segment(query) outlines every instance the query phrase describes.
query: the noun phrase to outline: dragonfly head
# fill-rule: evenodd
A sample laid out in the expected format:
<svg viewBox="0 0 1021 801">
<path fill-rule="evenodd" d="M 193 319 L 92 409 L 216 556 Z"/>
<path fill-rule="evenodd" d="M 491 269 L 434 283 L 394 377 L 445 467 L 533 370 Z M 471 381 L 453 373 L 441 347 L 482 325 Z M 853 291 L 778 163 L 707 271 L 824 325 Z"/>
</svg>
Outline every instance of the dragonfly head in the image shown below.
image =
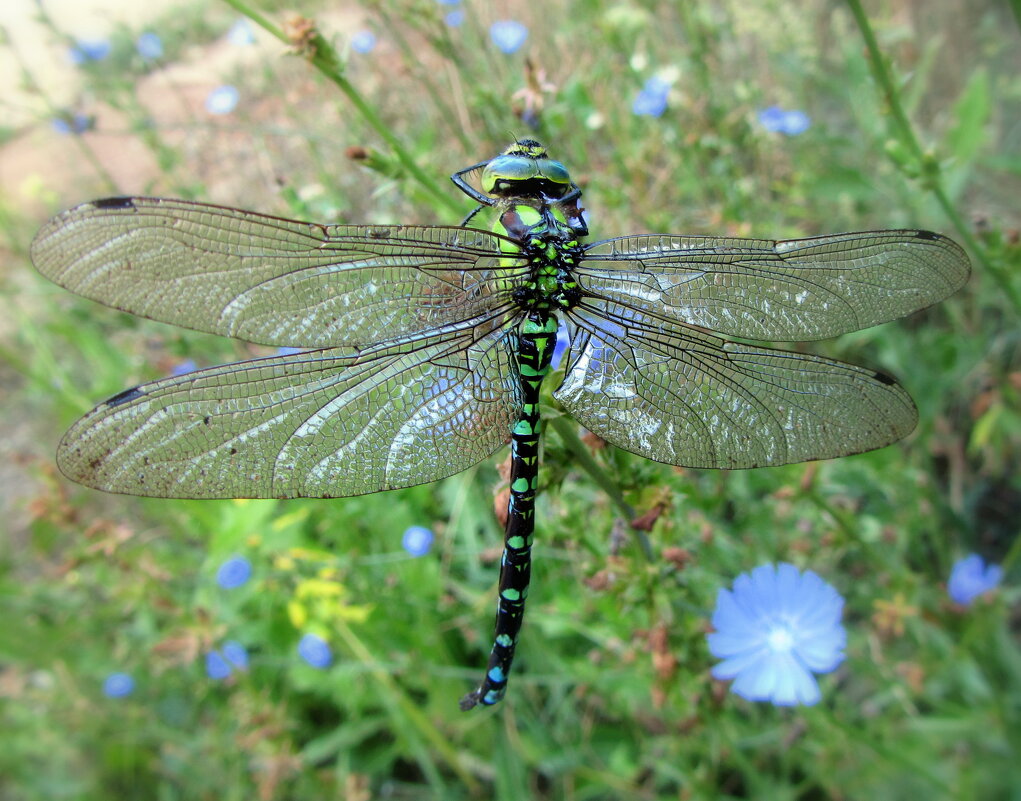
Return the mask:
<svg viewBox="0 0 1021 801">
<path fill-rule="evenodd" d="M 523 138 L 514 143 L 501 154 L 488 162 L 482 172 L 481 183 L 483 191 L 490 196 L 508 198 L 527 197 L 554 200 L 562 199 L 575 188 L 565 165 L 549 158 L 546 150 L 538 141 Z"/>
</svg>

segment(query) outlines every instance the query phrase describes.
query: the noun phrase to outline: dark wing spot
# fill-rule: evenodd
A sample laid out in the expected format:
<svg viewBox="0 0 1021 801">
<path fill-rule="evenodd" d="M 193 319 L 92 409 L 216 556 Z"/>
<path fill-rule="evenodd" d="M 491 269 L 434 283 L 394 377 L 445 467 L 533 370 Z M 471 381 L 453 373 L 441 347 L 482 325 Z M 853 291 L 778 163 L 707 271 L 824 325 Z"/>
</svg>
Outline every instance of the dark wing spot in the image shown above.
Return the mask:
<svg viewBox="0 0 1021 801">
<path fill-rule="evenodd" d="M 877 380 L 882 383 L 886 385 L 891 386 L 897 384 L 894 378 L 882 372 L 876 371 L 873 376 Z"/>
<path fill-rule="evenodd" d="M 95 208 L 104 209 L 134 208 L 133 198 L 125 196 L 119 196 L 95 200 L 91 202 Z"/>
<path fill-rule="evenodd" d="M 142 397 L 146 394 L 139 387 L 135 387 L 117 394 L 108 399 L 104 404 L 109 407 L 115 407 Z"/>
<path fill-rule="evenodd" d="M 915 233 L 915 238 L 933 241 L 941 239 L 940 235 L 930 231 L 920 230 Z"/>
</svg>

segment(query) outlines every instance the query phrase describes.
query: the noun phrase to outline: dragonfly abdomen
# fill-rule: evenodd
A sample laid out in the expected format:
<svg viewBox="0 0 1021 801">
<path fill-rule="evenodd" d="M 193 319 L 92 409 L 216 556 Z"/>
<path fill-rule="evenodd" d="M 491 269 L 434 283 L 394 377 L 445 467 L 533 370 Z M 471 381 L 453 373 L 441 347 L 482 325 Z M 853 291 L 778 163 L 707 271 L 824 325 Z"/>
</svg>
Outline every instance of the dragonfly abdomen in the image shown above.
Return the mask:
<svg viewBox="0 0 1021 801">
<path fill-rule="evenodd" d="M 461 709 L 466 710 L 479 704 L 490 705 L 498 703 L 505 693 L 519 632 L 521 627 L 530 579 L 535 503 L 538 478 L 540 425 L 539 398 L 541 383 L 550 370 L 559 322 L 554 314 L 533 311 L 521 324 L 517 354 L 521 394 L 521 412 L 512 429 L 510 487 L 504 549 L 501 564 L 495 637 L 484 678 L 480 686 L 460 700 Z"/>
</svg>

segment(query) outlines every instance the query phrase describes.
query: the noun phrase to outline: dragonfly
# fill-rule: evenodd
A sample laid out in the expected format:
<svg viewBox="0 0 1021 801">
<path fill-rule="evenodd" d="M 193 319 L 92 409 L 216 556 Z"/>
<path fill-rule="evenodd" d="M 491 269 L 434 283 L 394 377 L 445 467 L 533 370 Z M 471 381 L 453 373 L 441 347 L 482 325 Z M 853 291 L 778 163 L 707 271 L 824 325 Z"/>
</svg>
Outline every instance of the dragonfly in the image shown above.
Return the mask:
<svg viewBox="0 0 1021 801">
<path fill-rule="evenodd" d="M 874 326 L 930 306 L 961 288 L 970 273 L 969 259 L 953 240 L 925 230 L 881 230 L 777 241 L 719 236 L 629 235 L 586 244 L 588 224 L 579 186 L 538 141 L 522 138 L 495 157 L 455 172 L 450 179 L 478 206 L 460 226 L 317 224 L 184 200 L 121 196 L 88 202 L 57 215 L 40 230 L 30 248 L 40 273 L 76 294 L 143 317 L 264 345 L 304 349 L 297 353 L 248 360 L 143 383 L 107 399 L 72 425 L 58 446 L 57 465 L 73 481 L 108 492 L 165 498 L 333 498 L 386 491 L 438 480 L 466 470 L 510 443 L 511 469 L 494 638 L 483 679 L 459 703 L 462 709 L 496 704 L 505 694 L 528 596 L 540 457 L 540 386 L 551 371 L 558 331 L 570 335 L 560 384 L 551 395 L 577 422 L 612 445 L 658 462 L 693 468 L 752 468 L 842 457 L 886 446 L 913 431 L 918 413 L 908 393 L 888 374 L 822 357 L 740 342 L 812 341 Z M 493 218 L 489 230 L 468 225 L 481 211 Z"/>
</svg>

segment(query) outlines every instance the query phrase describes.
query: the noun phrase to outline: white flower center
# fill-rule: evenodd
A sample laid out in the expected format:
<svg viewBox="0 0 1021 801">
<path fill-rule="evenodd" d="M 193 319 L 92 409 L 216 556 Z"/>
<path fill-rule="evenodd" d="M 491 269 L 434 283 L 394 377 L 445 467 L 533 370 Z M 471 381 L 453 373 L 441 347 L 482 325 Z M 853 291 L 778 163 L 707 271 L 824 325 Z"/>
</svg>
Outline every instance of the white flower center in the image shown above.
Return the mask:
<svg viewBox="0 0 1021 801">
<path fill-rule="evenodd" d="M 794 638 L 790 630 L 786 626 L 778 625 L 770 630 L 767 638 L 767 642 L 771 650 L 775 653 L 785 653 L 790 651 L 794 646 Z"/>
</svg>

